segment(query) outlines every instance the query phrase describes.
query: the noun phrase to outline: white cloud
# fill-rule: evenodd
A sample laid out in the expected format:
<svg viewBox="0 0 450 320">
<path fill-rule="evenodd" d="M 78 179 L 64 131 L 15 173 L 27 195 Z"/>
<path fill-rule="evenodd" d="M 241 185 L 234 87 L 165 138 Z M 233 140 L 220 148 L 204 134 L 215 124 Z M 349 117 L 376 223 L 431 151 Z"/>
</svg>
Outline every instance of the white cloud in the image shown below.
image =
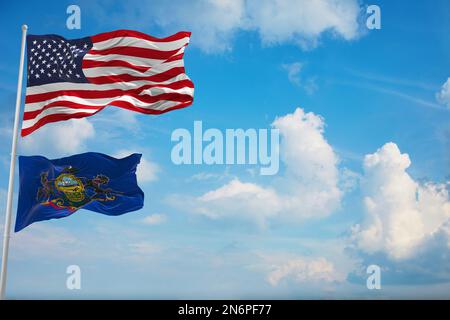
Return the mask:
<svg viewBox="0 0 450 320">
<path fill-rule="evenodd" d="M 284 70 L 286 70 L 288 74 L 288 78 L 290 82 L 298 86 L 300 86 L 301 83 L 300 78 L 300 73 L 303 67 L 302 63 L 298 62 L 294 62 L 294 63 L 287 64 L 283 64 L 282 66 Z"/>
<path fill-rule="evenodd" d="M 143 183 L 147 182 L 151 182 L 157 180 L 157 173 L 159 169 L 158 165 L 144 158 L 142 158 L 137 170 L 137 173 L 138 181 Z"/>
<path fill-rule="evenodd" d="M 241 31 L 257 32 L 265 45 L 272 45 L 284 43 L 291 43 L 307 48 L 316 46 L 322 34 L 327 32 L 346 40 L 357 39 L 359 32 L 358 20 L 360 13 L 359 0 L 280 0 L 276 1 L 266 0 L 203 0 L 181 1 L 154 1 L 146 3 L 129 0 L 126 6 L 121 6 L 119 1 L 108 2 L 101 5 L 97 4 L 90 4 L 99 17 L 99 21 L 109 25 L 118 18 L 114 14 L 104 15 L 104 6 L 124 7 L 120 14 L 120 19 L 126 21 L 130 28 L 135 27 L 143 28 L 153 24 L 164 30 L 165 33 L 171 33 L 184 29 L 192 32 L 192 39 L 191 44 L 206 52 L 224 52 L 232 49 L 232 43 L 236 35 Z"/>
<path fill-rule="evenodd" d="M 73 119 L 65 121 L 48 124 L 42 127 L 32 134 L 20 139 L 19 149 L 21 153 L 34 154 L 39 154 L 43 155 L 50 154 L 66 155 L 85 151 L 86 147 L 86 141 L 95 136 L 95 131 L 94 126 L 85 118 L 80 119 Z"/>
<path fill-rule="evenodd" d="M 234 178 L 231 182 L 215 190 L 209 191 L 196 199 L 196 211 L 211 218 L 219 218 L 228 215 L 240 215 L 243 217 L 249 216 L 254 220 L 263 228 L 266 223 L 266 218 L 277 214 L 283 209 L 283 204 L 276 191 L 270 188 L 265 188 L 252 183 L 244 183 Z"/>
<path fill-rule="evenodd" d="M 359 28 L 358 23 L 358 18 L 360 11 L 358 1 L 354 0 L 281 0 L 277 1 L 265 0 L 249 0 L 247 3 L 247 11 L 249 16 L 250 26 L 258 31 L 264 44 L 294 43 L 304 48 L 308 48 L 316 46 L 321 34 L 328 31 L 348 41 L 357 37 Z"/>
<path fill-rule="evenodd" d="M 449 108 L 450 108 L 450 78 L 448 78 L 446 82 L 442 85 L 441 90 L 441 91 L 436 94 L 437 101 L 445 105 Z"/>
<path fill-rule="evenodd" d="M 176 29 L 185 28 L 192 32 L 192 43 L 206 52 L 218 52 L 230 50 L 232 40 L 236 31 L 243 26 L 245 18 L 245 2 L 242 0 L 196 0 L 187 2 L 168 2 L 164 1 L 161 5 L 156 6 L 155 11 L 155 21 L 161 27 L 175 31 Z"/>
<path fill-rule="evenodd" d="M 265 226 L 268 218 L 279 216 L 289 220 L 324 217 L 328 215 L 339 207 L 342 193 L 338 187 L 339 178 L 338 163 L 338 158 L 334 151 L 323 136 L 324 122 L 321 117 L 311 112 L 305 113 L 303 109 L 297 108 L 294 113 L 278 118 L 272 123 L 273 127 L 279 129 L 281 137 L 281 158 L 286 167 L 284 176 L 273 180 L 272 185 L 267 187 L 252 183 L 243 182 L 236 178 L 230 182 L 218 188 L 193 199 L 177 199 L 171 197 L 172 204 L 176 203 L 181 207 L 202 214 L 211 218 L 223 218 L 229 216 L 235 216 L 255 221 L 261 226 Z"/>
<path fill-rule="evenodd" d="M 448 191 L 444 184 L 437 184 L 430 182 L 423 184 L 416 181 L 405 171 L 411 164 L 408 154 L 402 154 L 395 143 L 387 143 L 373 154 L 366 155 L 364 162 L 364 175 L 362 179 L 362 187 L 364 195 L 364 203 L 366 211 L 366 216 L 362 226 L 356 225 L 353 229 L 353 237 L 358 248 L 368 253 L 384 252 L 392 259 L 397 260 L 408 259 L 418 253 L 418 249 L 426 247 L 425 243 L 444 230 L 445 224 L 449 222 L 450 216 L 450 205 Z"/>
<path fill-rule="evenodd" d="M 316 77 L 302 79 L 301 73 L 304 67 L 304 64 L 300 62 L 292 62 L 294 63 L 282 64 L 282 68 L 287 72 L 288 78 L 291 83 L 305 90 L 309 94 L 313 93 L 317 90 Z"/>
<path fill-rule="evenodd" d="M 137 168 L 136 172 L 137 178 L 139 183 L 145 183 L 155 181 L 158 179 L 159 166 L 155 163 L 148 160 L 142 155 L 140 163 Z M 126 150 L 119 150 L 115 155 L 115 157 L 120 158 L 128 156 L 133 153 L 135 153 L 134 151 Z"/>
<path fill-rule="evenodd" d="M 47 225 L 43 223 L 38 223 L 28 226 L 26 231 L 11 234 L 11 246 L 12 258 L 23 259 L 28 259 L 33 256 L 38 257 L 47 257 L 64 259 L 70 257 L 77 256 L 83 252 L 84 244 L 71 233 L 64 228 Z"/>
<path fill-rule="evenodd" d="M 166 222 L 167 218 L 168 217 L 164 214 L 153 214 L 144 218 L 142 221 L 144 224 L 153 225 L 157 225 Z"/>
<path fill-rule="evenodd" d="M 277 286 L 282 280 L 291 278 L 296 282 L 302 283 L 307 282 L 341 282 L 345 280 L 346 275 L 336 270 L 332 262 L 322 257 L 316 258 L 311 258 L 297 257 L 288 260 L 281 264 L 275 265 L 272 270 L 267 276 L 267 281 L 273 286 Z"/>
</svg>

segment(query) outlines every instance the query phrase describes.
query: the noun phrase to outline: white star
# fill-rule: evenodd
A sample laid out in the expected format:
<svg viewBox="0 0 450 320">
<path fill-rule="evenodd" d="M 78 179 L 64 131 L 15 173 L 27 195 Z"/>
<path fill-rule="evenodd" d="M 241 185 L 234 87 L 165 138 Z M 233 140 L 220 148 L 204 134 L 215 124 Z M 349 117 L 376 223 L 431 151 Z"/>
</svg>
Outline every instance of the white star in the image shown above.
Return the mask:
<svg viewBox="0 0 450 320">
<path fill-rule="evenodd" d="M 35 76 L 36 78 L 40 78 L 39 74 L 36 74 Z"/>
<path fill-rule="evenodd" d="M 37 42 L 35 39 L 33 42 L 34 46 Z"/>
</svg>

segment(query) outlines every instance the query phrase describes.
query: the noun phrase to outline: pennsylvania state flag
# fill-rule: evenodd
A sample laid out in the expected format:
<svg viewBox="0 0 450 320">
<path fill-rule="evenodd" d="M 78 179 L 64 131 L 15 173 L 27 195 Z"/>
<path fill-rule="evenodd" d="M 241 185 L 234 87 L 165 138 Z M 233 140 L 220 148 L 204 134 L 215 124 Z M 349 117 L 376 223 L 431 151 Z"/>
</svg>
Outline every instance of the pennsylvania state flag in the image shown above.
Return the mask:
<svg viewBox="0 0 450 320">
<path fill-rule="evenodd" d="M 16 233 L 34 222 L 69 216 L 79 209 L 85 209 L 108 215 L 119 215 L 143 208 L 144 192 L 137 186 L 136 170 L 141 158 L 141 154 L 133 154 L 120 160 L 100 153 L 89 152 L 58 159 L 50 160 L 41 156 L 19 156 L 20 189 L 15 229 Z"/>
</svg>

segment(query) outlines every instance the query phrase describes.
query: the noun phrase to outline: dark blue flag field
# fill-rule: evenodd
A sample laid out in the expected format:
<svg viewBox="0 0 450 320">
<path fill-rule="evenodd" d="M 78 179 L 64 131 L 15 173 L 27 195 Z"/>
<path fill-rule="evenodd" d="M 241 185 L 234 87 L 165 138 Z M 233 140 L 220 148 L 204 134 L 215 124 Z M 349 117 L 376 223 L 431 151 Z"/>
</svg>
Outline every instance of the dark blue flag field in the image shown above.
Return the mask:
<svg viewBox="0 0 450 320">
<path fill-rule="evenodd" d="M 34 222 L 69 216 L 80 209 L 84 209 L 114 216 L 137 210 L 143 207 L 144 194 L 137 184 L 136 170 L 141 158 L 141 154 L 133 154 L 120 160 L 100 153 L 89 152 L 58 159 L 50 160 L 42 156 L 19 156 L 20 188 L 17 215 L 15 227 L 15 233 Z"/>
</svg>

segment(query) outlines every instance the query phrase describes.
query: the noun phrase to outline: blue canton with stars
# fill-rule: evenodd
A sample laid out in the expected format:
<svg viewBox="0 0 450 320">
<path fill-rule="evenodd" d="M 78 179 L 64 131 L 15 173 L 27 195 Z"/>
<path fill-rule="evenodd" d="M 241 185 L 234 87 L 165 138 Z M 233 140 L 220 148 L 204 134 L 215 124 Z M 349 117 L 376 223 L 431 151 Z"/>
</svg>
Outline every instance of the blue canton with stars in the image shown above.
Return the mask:
<svg viewBox="0 0 450 320">
<path fill-rule="evenodd" d="M 84 75 L 82 69 L 82 63 L 84 55 L 92 48 L 92 42 L 89 36 L 79 39 L 69 40 L 57 35 L 45 35 L 41 36 L 31 35 L 27 35 L 28 75 L 27 86 L 34 86 L 52 83 L 64 82 L 85 83 L 89 82 Z"/>
</svg>

